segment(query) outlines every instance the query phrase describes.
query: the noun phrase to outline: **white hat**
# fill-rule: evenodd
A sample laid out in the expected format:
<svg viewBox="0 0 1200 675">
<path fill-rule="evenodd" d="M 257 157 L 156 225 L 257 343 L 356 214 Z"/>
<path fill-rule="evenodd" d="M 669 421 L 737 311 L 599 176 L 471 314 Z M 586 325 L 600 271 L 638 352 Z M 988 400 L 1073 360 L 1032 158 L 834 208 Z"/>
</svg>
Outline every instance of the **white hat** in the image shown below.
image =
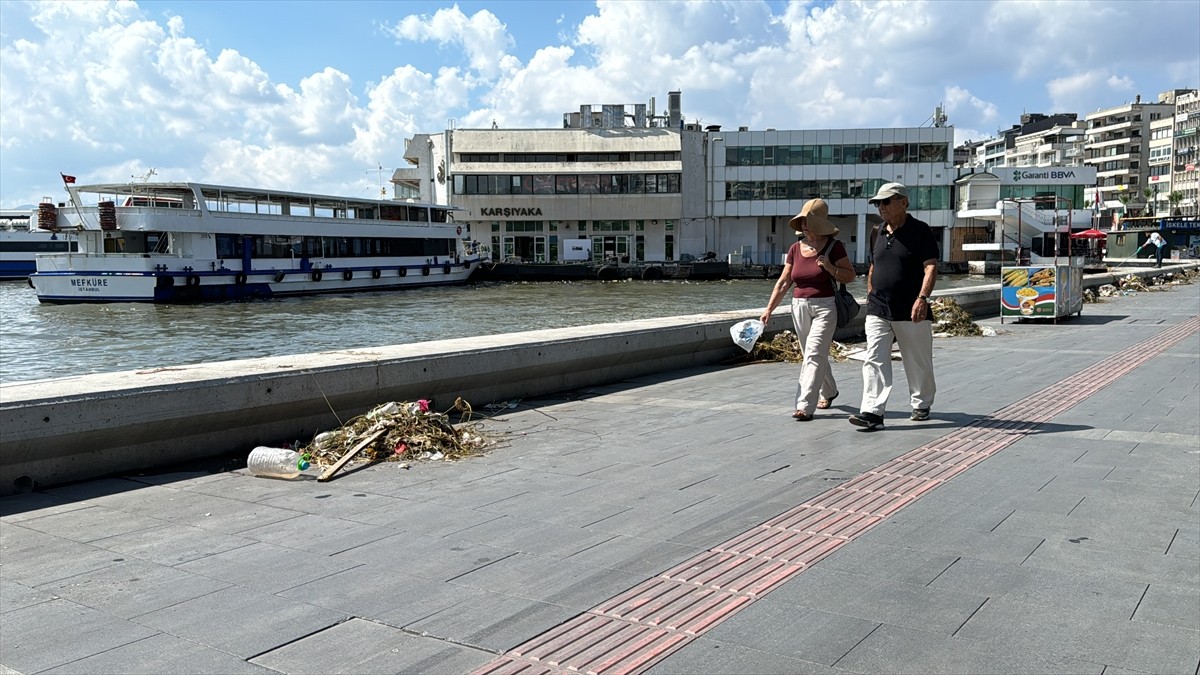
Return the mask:
<svg viewBox="0 0 1200 675">
<path fill-rule="evenodd" d="M 893 196 L 900 196 L 908 199 L 908 191 L 907 187 L 900 183 L 893 182 L 882 185 L 874 197 L 868 200 L 869 204 L 874 205 L 879 201 L 886 199 Z"/>
</svg>

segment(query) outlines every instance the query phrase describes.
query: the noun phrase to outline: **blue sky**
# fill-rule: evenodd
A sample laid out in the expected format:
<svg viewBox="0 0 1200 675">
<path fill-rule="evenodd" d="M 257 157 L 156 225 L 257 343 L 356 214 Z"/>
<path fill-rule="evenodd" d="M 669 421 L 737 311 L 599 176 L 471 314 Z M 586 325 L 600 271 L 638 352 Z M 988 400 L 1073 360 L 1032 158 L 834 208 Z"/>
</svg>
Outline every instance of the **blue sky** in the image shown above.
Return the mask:
<svg viewBox="0 0 1200 675">
<path fill-rule="evenodd" d="M 1091 112 L 1171 89 L 1200 87 L 1200 3 L 1191 0 L 1087 1 L 901 0 L 877 2 L 689 1 L 318 2 L 186 0 L 32 2 L 0 0 L 0 208 L 14 208 L 62 194 L 58 171 L 78 176 L 81 183 L 123 181 L 154 168 L 159 180 L 191 180 L 363 196 L 377 190 L 376 166 L 400 166 L 406 137 L 442 131 L 452 118 L 456 127 L 554 127 L 581 104 L 656 102 L 661 112 L 669 90 L 681 90 L 685 119 L 730 127 L 800 129 L 920 126 L 928 123 L 936 105 L 944 106 L 958 141 L 987 137 L 1016 123 L 1023 112 Z"/>
</svg>

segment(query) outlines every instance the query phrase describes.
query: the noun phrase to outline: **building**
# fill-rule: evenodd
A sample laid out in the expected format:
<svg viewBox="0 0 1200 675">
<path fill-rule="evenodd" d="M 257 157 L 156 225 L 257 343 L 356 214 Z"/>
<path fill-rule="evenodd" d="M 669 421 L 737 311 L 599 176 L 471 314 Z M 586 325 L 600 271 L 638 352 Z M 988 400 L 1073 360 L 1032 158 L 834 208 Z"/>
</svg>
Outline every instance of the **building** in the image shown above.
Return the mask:
<svg viewBox="0 0 1200 675">
<path fill-rule="evenodd" d="M 1125 214 L 1140 203 L 1142 190 L 1150 183 L 1149 145 L 1152 122 L 1174 114 L 1174 103 L 1143 103 L 1139 95 L 1134 102 L 1098 111 L 1084 117 L 1088 127 L 1088 138 L 1084 163 L 1096 169 L 1096 188 L 1092 199 L 1097 202 L 1105 214 Z"/>
<path fill-rule="evenodd" d="M 1064 239 L 1071 231 L 1088 228 L 1093 225 L 1094 212 L 1090 207 L 1087 196 L 1096 179 L 1095 167 L 996 167 L 989 171 L 962 169 L 956 185 L 957 222 L 949 249 L 963 255 L 955 260 L 1000 262 L 1035 256 L 1051 257 L 1055 254 L 1054 242 L 1058 241 L 1064 256 L 1068 245 Z"/>
<path fill-rule="evenodd" d="M 954 218 L 951 190 L 956 173 L 952 165 L 953 127 L 919 127 L 915 128 L 709 132 L 706 138 L 709 162 L 710 220 L 685 219 L 685 230 L 692 233 L 702 227 L 708 241 L 715 241 L 720 255 L 761 264 L 778 264 L 796 236 L 787 223 L 809 199 L 819 197 L 829 202 L 829 212 L 854 262 L 866 263 L 870 228 L 880 222 L 876 210 L 866 202 L 887 182 L 902 182 L 910 189 L 910 213 L 929 224 L 942 243 L 942 256 L 946 260 Z"/>
<path fill-rule="evenodd" d="M 404 157 L 411 165 L 393 173 L 397 197 L 453 204 L 468 236 L 490 246 L 493 259 L 562 263 L 584 241 L 593 259 L 632 262 L 666 262 L 715 256 L 738 263 L 777 264 L 796 236 L 787 223 L 809 198 L 825 197 L 855 261 L 864 263 L 867 254 L 859 243 L 878 218 L 865 201 L 884 183 L 898 181 L 910 186 L 913 215 L 930 223 L 945 244 L 954 219 L 950 192 L 955 173 L 951 163 L 952 127 L 798 131 L 728 131 L 684 122 L 678 92 L 669 93 L 667 114 L 656 116 L 652 104 L 586 105 L 565 115 L 562 129 L 448 129 L 441 135 L 417 135 L 409 139 Z"/>
<path fill-rule="evenodd" d="M 1178 94 L 1175 98 L 1174 124 L 1172 137 L 1173 143 L 1173 157 L 1171 163 L 1171 192 L 1168 196 L 1167 208 L 1172 216 L 1196 216 L 1200 214 L 1200 159 L 1197 155 L 1200 147 L 1200 91 L 1193 89 Z M 1177 195 L 1177 202 L 1170 201 L 1171 195 Z"/>
<path fill-rule="evenodd" d="M 450 204 L 460 209 L 454 216 L 473 238 L 490 247 L 493 259 L 530 262 L 560 262 L 567 258 L 565 242 L 586 240 L 592 260 L 671 261 L 681 254 L 679 230 L 685 199 L 703 203 L 702 134 L 692 125 L 683 125 L 678 92 L 670 93 L 668 114 L 656 117 L 652 104 L 583 105 L 578 112 L 565 113 L 563 129 L 447 129 L 441 136 L 417 135 L 409 139 L 404 157 L 413 166 L 395 171 L 397 194 Z M 695 164 L 685 181 L 684 154 Z"/>
</svg>

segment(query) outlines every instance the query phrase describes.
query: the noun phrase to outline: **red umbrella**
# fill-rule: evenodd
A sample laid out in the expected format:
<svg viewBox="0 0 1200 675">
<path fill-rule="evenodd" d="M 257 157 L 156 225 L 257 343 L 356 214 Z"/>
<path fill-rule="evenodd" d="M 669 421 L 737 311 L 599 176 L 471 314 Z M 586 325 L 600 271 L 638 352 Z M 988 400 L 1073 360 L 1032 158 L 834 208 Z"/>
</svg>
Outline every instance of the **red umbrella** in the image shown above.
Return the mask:
<svg viewBox="0 0 1200 675">
<path fill-rule="evenodd" d="M 1069 236 L 1073 239 L 1107 239 L 1107 233 L 1094 229 L 1089 229 L 1078 232 L 1071 233 Z"/>
</svg>

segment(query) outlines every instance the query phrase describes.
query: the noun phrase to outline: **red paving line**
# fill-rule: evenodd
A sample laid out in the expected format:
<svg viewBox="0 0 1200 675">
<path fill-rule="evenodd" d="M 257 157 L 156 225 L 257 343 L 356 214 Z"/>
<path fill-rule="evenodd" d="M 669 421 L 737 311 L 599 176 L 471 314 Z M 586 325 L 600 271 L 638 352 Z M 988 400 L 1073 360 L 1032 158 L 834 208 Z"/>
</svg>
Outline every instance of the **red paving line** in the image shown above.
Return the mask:
<svg viewBox="0 0 1200 675">
<path fill-rule="evenodd" d="M 1200 317 L 1193 317 L 1054 384 L 827 491 L 623 593 L 521 645 L 473 671 L 473 675 L 552 675 L 587 673 L 639 673 L 672 654 L 698 636 L 870 529 L 876 524 L 955 475 L 1034 432 L 1040 426 L 1200 330 Z"/>
</svg>

